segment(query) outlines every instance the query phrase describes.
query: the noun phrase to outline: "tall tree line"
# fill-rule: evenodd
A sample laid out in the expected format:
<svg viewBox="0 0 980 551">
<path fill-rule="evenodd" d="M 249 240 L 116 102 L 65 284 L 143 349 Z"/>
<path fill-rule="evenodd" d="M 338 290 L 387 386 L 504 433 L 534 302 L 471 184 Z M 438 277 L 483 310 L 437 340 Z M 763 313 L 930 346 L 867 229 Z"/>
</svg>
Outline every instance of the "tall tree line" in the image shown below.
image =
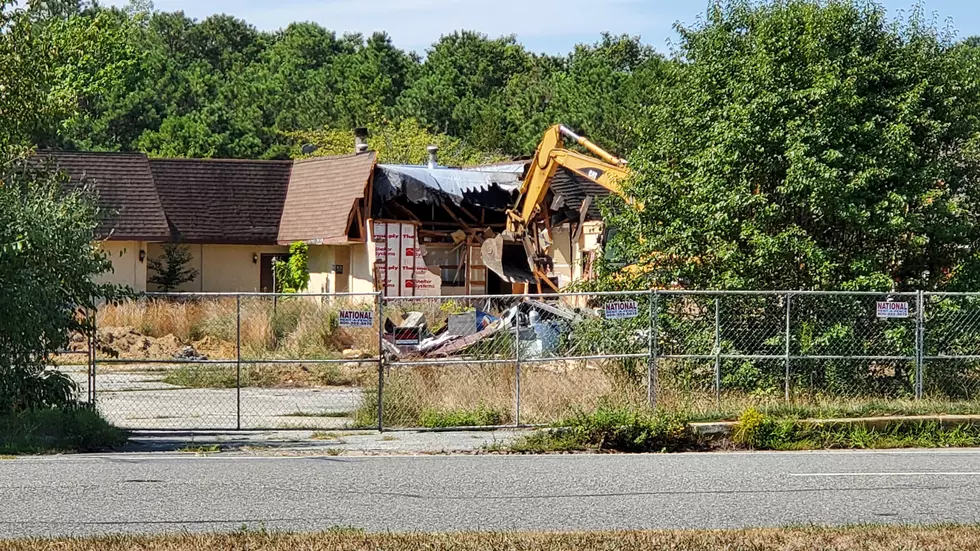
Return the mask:
<svg viewBox="0 0 980 551">
<path fill-rule="evenodd" d="M 386 33 L 339 35 L 315 23 L 296 23 L 276 32 L 261 32 L 244 20 L 218 14 L 196 22 L 180 12 L 164 12 L 134 3 L 124 9 L 50 0 L 48 9 L 36 11 L 39 23 L 54 25 L 67 21 L 98 22 L 99 30 L 126 38 L 114 47 L 118 70 L 101 87 L 78 94 L 77 112 L 33 137 L 38 146 L 92 150 L 142 151 L 155 156 L 262 158 L 290 157 L 303 131 L 348 130 L 357 126 L 384 127 L 405 124 L 459 140 L 472 150 L 506 156 L 531 154 L 544 128 L 553 121 L 563 121 L 619 151 L 635 145 L 634 121 L 637 110 L 648 102 L 666 61 L 634 36 L 601 36 L 596 44 L 578 46 L 566 56 L 537 55 L 526 50 L 514 37 L 491 38 L 467 30 L 446 34 L 421 55 L 399 49 Z"/>
</svg>

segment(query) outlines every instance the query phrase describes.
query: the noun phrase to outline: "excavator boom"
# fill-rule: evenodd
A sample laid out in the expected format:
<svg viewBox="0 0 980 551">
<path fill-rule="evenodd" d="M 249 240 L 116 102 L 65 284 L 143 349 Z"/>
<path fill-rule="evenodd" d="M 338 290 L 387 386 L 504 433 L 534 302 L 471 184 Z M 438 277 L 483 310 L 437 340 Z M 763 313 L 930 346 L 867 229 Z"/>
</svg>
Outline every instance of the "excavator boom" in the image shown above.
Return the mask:
<svg viewBox="0 0 980 551">
<path fill-rule="evenodd" d="M 552 181 L 560 167 L 566 169 L 607 189 L 613 193 L 622 194 L 618 182 L 628 175 L 626 161 L 611 154 L 584 137 L 578 135 L 563 125 L 555 125 L 548 129 L 538 147 L 522 184 L 519 196 L 513 209 L 508 210 L 506 230 L 497 236 L 484 242 L 481 252 L 485 265 L 506 281 L 515 282 L 541 282 L 554 266 L 548 251 L 543 249 L 539 239 L 531 233 L 535 228 L 535 222 L 549 214 L 545 204 Z M 596 157 L 592 157 L 565 148 L 564 142 L 566 138 L 580 145 Z"/>
</svg>

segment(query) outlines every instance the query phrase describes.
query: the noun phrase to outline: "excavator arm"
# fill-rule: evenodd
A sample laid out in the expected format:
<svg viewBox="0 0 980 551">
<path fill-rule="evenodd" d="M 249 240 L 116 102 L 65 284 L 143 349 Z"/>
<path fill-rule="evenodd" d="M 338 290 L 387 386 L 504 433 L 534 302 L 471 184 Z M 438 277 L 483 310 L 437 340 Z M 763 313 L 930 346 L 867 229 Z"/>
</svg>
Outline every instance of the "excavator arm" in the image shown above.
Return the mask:
<svg viewBox="0 0 980 551">
<path fill-rule="evenodd" d="M 555 125 L 548 129 L 537 149 L 523 182 L 519 196 L 513 209 L 508 210 L 505 232 L 483 243 L 482 254 L 485 265 L 506 281 L 517 282 L 539 281 L 553 265 L 549 252 L 543 249 L 537 236 L 532 234 L 535 230 L 535 222 L 548 215 L 545 203 L 553 179 L 560 168 L 564 168 L 605 188 L 613 193 L 622 194 L 618 182 L 629 175 L 625 161 L 607 152 L 587 139 L 576 134 L 563 125 Z M 564 148 L 565 137 L 574 141 L 596 156 L 592 157 Z"/>
</svg>

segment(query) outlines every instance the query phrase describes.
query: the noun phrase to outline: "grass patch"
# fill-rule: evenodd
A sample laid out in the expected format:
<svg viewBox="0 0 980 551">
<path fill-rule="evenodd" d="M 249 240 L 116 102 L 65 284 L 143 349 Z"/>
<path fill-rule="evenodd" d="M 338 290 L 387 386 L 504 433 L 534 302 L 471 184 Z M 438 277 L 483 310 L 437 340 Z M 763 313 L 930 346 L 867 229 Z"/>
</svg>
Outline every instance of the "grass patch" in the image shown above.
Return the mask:
<svg viewBox="0 0 980 551">
<path fill-rule="evenodd" d="M 791 403 L 785 403 L 779 398 L 767 398 L 731 395 L 723 396 L 720 406 L 716 407 L 713 396 L 705 396 L 695 404 L 687 401 L 679 402 L 663 402 L 663 406 L 676 411 L 692 421 L 737 420 L 743 411 L 751 408 L 775 418 L 790 419 L 823 419 L 928 415 L 944 414 L 951 415 L 961 415 L 980 414 L 980 401 L 956 401 L 925 398 L 921 400 L 905 399 L 885 400 L 871 397 L 841 398 L 819 397 L 806 398 L 798 397 Z"/>
<path fill-rule="evenodd" d="M 243 366 L 241 372 L 241 383 L 244 388 L 298 388 L 332 386 L 356 386 L 370 368 L 358 369 L 345 366 L 326 364 L 301 365 L 289 363 L 289 365 Z M 161 382 L 186 388 L 235 388 L 238 383 L 238 375 L 236 366 L 208 364 L 186 364 L 167 371 Z"/>
<path fill-rule="evenodd" d="M 213 444 L 215 445 L 189 446 L 177 450 L 178 452 L 187 453 L 203 454 L 220 452 L 221 450 L 219 445 Z"/>
<path fill-rule="evenodd" d="M 79 408 L 68 410 L 56 409 L 29 411 L 0 416 L 0 455 L 15 455 L 102 451 L 120 446 L 126 442 L 127 437 L 125 432 L 113 426 L 96 412 L 89 409 Z"/>
<path fill-rule="evenodd" d="M 473 426 L 490 426 L 502 424 L 506 416 L 501 412 L 482 405 L 472 409 L 456 409 L 445 411 L 430 409 L 423 410 L 420 417 L 421 426 L 428 428 L 439 428 Z"/>
<path fill-rule="evenodd" d="M 541 453 L 581 451 L 658 452 L 671 452 L 684 451 L 698 448 L 701 444 L 684 419 L 663 411 L 643 410 L 609 407 L 601 407 L 593 412 L 576 414 L 553 428 L 535 432 L 520 438 L 510 445 L 495 444 L 487 448 L 488 451 L 508 451 L 518 453 Z"/>
<path fill-rule="evenodd" d="M 751 408 L 743 413 L 732 435 L 708 438 L 700 435 L 690 428 L 688 420 L 670 412 L 601 407 L 592 412 L 577 414 L 548 429 L 537 431 L 521 437 L 509 444 L 495 443 L 484 448 L 490 452 L 533 453 L 554 453 L 579 451 L 654 452 L 692 451 L 734 447 L 743 449 L 774 450 L 865 449 L 980 447 L 980 425 L 970 423 L 951 426 L 938 421 L 904 420 L 898 419 L 871 424 L 855 422 L 818 422 L 796 419 L 780 419 Z"/>
<path fill-rule="evenodd" d="M 312 412 L 299 411 L 286 415 L 286 417 L 318 418 L 345 418 L 351 416 L 353 412 L 349 411 L 334 411 Z"/>
<path fill-rule="evenodd" d="M 418 549 L 457 551 L 580 550 L 584 551 L 615 550 L 625 551 L 658 549 L 680 551 L 725 549 L 732 551 L 763 551 L 813 549 L 832 549 L 838 551 L 881 551 L 903 549 L 926 551 L 954 549 L 968 551 L 980 550 L 980 526 L 939 525 L 935 526 L 865 526 L 836 528 L 807 527 L 730 530 L 625 531 L 561 533 L 547 532 L 374 534 L 352 529 L 336 529 L 314 534 L 286 534 L 262 530 L 252 531 L 243 530 L 229 534 L 179 534 L 155 536 L 130 536 L 120 535 L 91 538 L 35 539 L 0 542 L 0 546 L 11 551 L 42 550 L 75 551 L 121 551 L 135 549 L 146 551 L 200 551 L 212 549 L 261 549 L 269 551 L 311 550 L 366 551 L 380 549 L 388 551 L 414 551 Z"/>
<path fill-rule="evenodd" d="M 751 409 L 743 413 L 733 436 L 735 443 L 752 449 L 769 450 L 852 449 L 927 448 L 968 447 L 980 446 L 980 426 L 969 424 L 948 427 L 937 421 L 895 421 L 882 426 L 871 426 L 853 423 L 813 423 L 796 420 L 778 419 Z"/>
<path fill-rule="evenodd" d="M 331 432 L 325 432 L 319 431 L 311 434 L 310 439 L 313 440 L 340 440 L 340 434 Z"/>
</svg>

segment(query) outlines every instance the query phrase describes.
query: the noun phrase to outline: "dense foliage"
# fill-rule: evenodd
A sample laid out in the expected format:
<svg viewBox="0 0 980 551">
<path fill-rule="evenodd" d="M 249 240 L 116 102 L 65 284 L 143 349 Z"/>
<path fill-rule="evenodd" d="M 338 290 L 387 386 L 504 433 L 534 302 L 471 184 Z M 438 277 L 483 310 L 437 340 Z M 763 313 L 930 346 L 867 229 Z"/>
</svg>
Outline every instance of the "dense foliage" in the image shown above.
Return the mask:
<svg viewBox="0 0 980 551">
<path fill-rule="evenodd" d="M 310 281 L 309 262 L 309 246 L 303 242 L 293 242 L 289 248 L 289 257 L 285 260 L 275 260 L 273 267 L 276 284 L 276 292 L 287 293 L 298 293 L 307 289 Z"/>
<path fill-rule="evenodd" d="M 5 121 L 3 140 L 44 147 L 137 151 L 159 156 L 276 158 L 350 153 L 352 127 L 369 127 L 371 144 L 384 162 L 422 163 L 426 144 L 437 143 L 444 165 L 467 165 L 530 154 L 546 126 L 561 121 L 630 160 L 636 176 L 627 189 L 645 209 L 615 208 L 608 220 L 622 231 L 611 243 L 620 256 L 641 265 L 611 284 L 644 287 L 681 280 L 700 288 L 977 288 L 980 193 L 976 187 L 980 57 L 977 40 L 956 41 L 917 11 L 897 22 L 886 19 L 883 8 L 867 0 L 715 1 L 694 27 L 678 27 L 680 39 L 670 57 L 661 56 L 636 38 L 604 35 L 562 57 L 529 53 L 514 37 L 491 38 L 463 30 L 442 37 L 421 55 L 398 49 L 386 34 L 340 36 L 314 23 L 298 23 L 267 33 L 231 16 L 216 15 L 197 22 L 178 12 L 155 11 L 148 3 L 133 2 L 125 8 L 99 6 L 84 0 L 37 0 L 16 9 L 11 0 L 0 0 L 0 111 Z"/>
<path fill-rule="evenodd" d="M 260 32 L 247 22 L 221 14 L 196 22 L 180 12 L 160 12 L 134 2 L 124 9 L 59 0 L 67 4 L 46 20 L 47 34 L 37 39 L 52 45 L 73 40 L 79 29 L 97 28 L 110 39 L 103 49 L 115 44 L 114 37 L 125 37 L 124 54 L 116 63 L 91 64 L 102 52 L 96 50 L 84 60 L 71 60 L 65 64 L 88 81 L 75 96 L 77 112 L 64 114 L 59 124 L 31 135 L 40 146 L 106 150 L 139 150 L 155 156 L 261 158 L 286 158 L 305 143 L 332 146 L 331 135 L 344 135 L 343 146 L 323 147 L 316 154 L 352 151 L 350 129 L 364 125 L 400 143 L 428 140 L 435 134 L 468 163 L 499 155 L 531 154 L 544 129 L 558 119 L 596 137 L 613 148 L 625 148 L 634 141 L 633 114 L 656 80 L 663 60 L 636 38 L 604 36 L 596 45 L 582 46 L 566 57 L 531 54 L 512 37 L 492 39 L 474 32 L 457 32 L 443 37 L 421 56 L 398 49 L 386 34 L 340 36 L 314 23 L 296 23 L 276 32 Z M 92 88 L 97 76 L 102 86 Z"/>
<path fill-rule="evenodd" d="M 0 309 L 3 313 L 0 326 L 0 413 L 74 404 L 76 387 L 68 375 L 55 371 L 45 371 L 50 355 L 67 347 L 72 332 L 88 334 L 92 331 L 91 318 L 84 314 L 94 308 L 97 299 L 114 297 L 119 290 L 110 285 L 96 283 L 92 278 L 111 269 L 111 262 L 93 241 L 100 214 L 93 195 L 86 189 L 71 186 L 64 177 L 44 167 L 6 153 L 0 159 L 0 243 L 20 242 L 23 246 L 0 254 Z"/>
<path fill-rule="evenodd" d="M 622 230 L 614 239 L 617 249 L 629 257 L 646 259 L 647 284 L 684 280 L 697 287 L 811 289 L 977 289 L 980 198 L 977 182 L 978 90 L 976 50 L 955 43 L 916 13 L 900 25 L 886 20 L 882 7 L 866 2 L 793 0 L 761 4 L 735 0 L 716 4 L 699 26 L 681 29 L 680 64 L 672 66 L 662 100 L 646 109 L 632 166 L 637 175 L 628 188 L 646 207 L 641 210 L 621 208 L 611 221 Z"/>
</svg>

